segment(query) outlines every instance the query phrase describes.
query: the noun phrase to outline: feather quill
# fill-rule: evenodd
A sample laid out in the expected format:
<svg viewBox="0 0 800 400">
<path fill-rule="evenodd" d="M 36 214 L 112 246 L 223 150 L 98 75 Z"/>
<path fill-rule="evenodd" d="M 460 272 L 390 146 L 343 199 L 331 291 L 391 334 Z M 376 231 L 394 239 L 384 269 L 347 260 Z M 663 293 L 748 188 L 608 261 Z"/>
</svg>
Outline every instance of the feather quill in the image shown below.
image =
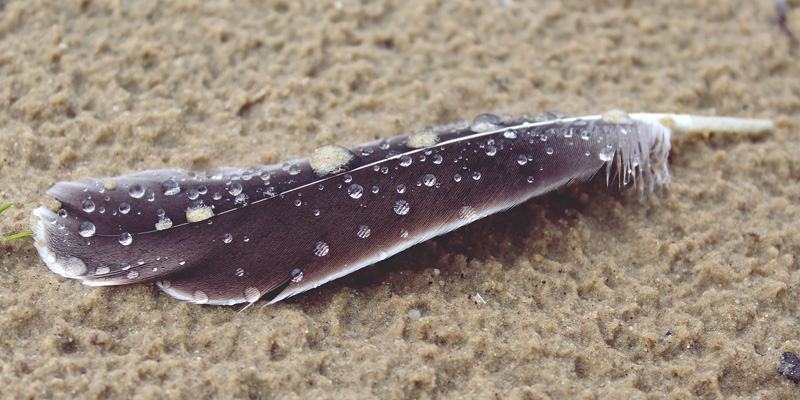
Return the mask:
<svg viewBox="0 0 800 400">
<path fill-rule="evenodd" d="M 173 297 L 200 304 L 234 305 L 266 298 L 272 303 L 318 286 L 390 256 L 420 242 L 571 183 L 584 181 L 603 170 L 609 179 L 616 172 L 621 186 L 634 185 L 645 191 L 670 182 L 667 164 L 671 132 L 698 130 L 754 131 L 772 129 L 772 121 L 665 114 L 630 114 L 612 110 L 602 115 L 569 118 L 553 113 L 507 120 L 485 113 L 475 119 L 367 143 L 351 150 L 337 146 L 323 146 L 306 159 L 248 169 L 226 168 L 203 174 L 178 170 L 147 171 L 121 177 L 58 183 L 47 192 L 63 204 L 57 214 L 41 206 L 34 210 L 32 221 L 36 249 L 51 271 L 96 286 L 129 284 L 152 281 Z"/>
</svg>

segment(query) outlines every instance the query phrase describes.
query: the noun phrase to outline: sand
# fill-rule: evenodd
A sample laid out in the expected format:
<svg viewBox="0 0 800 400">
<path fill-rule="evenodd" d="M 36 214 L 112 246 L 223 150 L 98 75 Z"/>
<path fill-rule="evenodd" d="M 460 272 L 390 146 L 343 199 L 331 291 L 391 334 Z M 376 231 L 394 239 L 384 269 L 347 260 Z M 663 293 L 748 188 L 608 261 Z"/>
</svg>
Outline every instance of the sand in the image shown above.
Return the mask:
<svg viewBox="0 0 800 400">
<path fill-rule="evenodd" d="M 782 351 L 800 352 L 800 205 L 800 65 L 787 37 L 772 24 L 773 1 L 551 1 L 277 2 L 42 1 L 6 1 L 0 11 L 0 202 L 16 204 L 0 216 L 0 233 L 26 232 L 32 208 L 58 204 L 43 193 L 56 181 L 119 175 L 147 169 L 246 166 L 304 157 L 326 143 L 349 146 L 487 112 L 516 115 L 556 109 L 569 114 L 596 114 L 610 109 L 775 118 L 775 132 L 755 135 L 697 135 L 676 139 L 671 157 L 672 182 L 662 193 L 646 194 L 606 186 L 603 178 L 540 198 L 425 243 L 357 273 L 272 306 L 256 305 L 239 314 L 239 308 L 192 305 L 172 299 L 150 284 L 95 289 L 50 273 L 28 239 L 0 243 L 0 392 L 3 398 L 583 398 L 797 398 L 800 388 L 775 372 Z M 795 2 L 786 19 L 790 28 L 800 32 L 800 6 Z"/>
</svg>

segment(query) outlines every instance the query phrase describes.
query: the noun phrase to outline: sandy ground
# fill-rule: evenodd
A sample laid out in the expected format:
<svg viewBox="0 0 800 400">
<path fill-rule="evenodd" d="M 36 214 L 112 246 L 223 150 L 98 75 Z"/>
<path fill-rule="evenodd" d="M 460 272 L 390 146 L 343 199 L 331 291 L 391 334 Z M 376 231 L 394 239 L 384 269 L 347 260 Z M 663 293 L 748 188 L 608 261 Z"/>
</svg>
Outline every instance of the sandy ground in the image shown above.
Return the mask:
<svg viewBox="0 0 800 400">
<path fill-rule="evenodd" d="M 773 1 L 558 1 L 270 2 L 138 1 L 133 4 L 114 0 L 7 1 L 0 10 L 0 201 L 16 204 L 0 217 L 2 234 L 26 231 L 31 210 L 41 204 L 57 207 L 44 193 L 55 181 L 124 174 L 146 169 L 245 166 L 307 156 L 315 148 L 328 142 L 348 146 L 486 112 L 522 114 L 555 109 L 571 114 L 591 114 L 613 109 L 775 118 L 776 131 L 759 135 L 701 135 L 675 140 L 671 156 L 673 181 L 661 196 L 607 188 L 602 179 L 541 198 L 420 245 L 375 266 L 276 305 L 246 309 L 192 305 L 172 299 L 150 284 L 113 288 L 91 288 L 49 273 L 28 239 L 2 243 L 0 274 L 0 393 L 3 398 L 624 398 L 797 398 L 800 388 L 774 372 L 783 351 L 800 352 L 800 231 L 798 227 L 800 188 L 800 68 L 787 38 L 772 23 Z M 800 3 L 788 15 L 789 26 L 800 33 Z M 478 292 L 487 304 L 473 301 Z"/>
</svg>

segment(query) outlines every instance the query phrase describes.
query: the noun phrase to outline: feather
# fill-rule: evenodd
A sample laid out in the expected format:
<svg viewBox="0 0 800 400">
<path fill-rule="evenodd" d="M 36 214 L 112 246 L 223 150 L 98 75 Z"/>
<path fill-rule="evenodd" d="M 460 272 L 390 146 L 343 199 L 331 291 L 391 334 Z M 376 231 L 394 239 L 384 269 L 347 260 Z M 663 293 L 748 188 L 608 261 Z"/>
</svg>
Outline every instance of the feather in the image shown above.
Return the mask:
<svg viewBox="0 0 800 400">
<path fill-rule="evenodd" d="M 381 260 L 411 246 L 570 183 L 588 180 L 601 170 L 609 178 L 616 173 L 621 186 L 634 185 L 645 191 L 670 182 L 667 164 L 672 130 L 770 130 L 772 121 L 662 114 L 631 114 L 613 110 L 602 115 L 568 118 L 552 113 L 506 120 L 490 114 L 479 115 L 470 123 L 466 121 L 368 143 L 351 150 L 338 146 L 323 146 L 306 159 L 248 169 L 227 168 L 200 174 L 178 170 L 149 171 L 121 177 L 58 183 L 47 192 L 63 204 L 57 214 L 41 206 L 33 211 L 34 244 L 48 267 L 57 274 L 91 285 L 118 285 L 152 281 L 171 296 L 196 303 L 228 305 L 253 302 L 265 297 L 272 303 L 313 288 Z"/>
</svg>

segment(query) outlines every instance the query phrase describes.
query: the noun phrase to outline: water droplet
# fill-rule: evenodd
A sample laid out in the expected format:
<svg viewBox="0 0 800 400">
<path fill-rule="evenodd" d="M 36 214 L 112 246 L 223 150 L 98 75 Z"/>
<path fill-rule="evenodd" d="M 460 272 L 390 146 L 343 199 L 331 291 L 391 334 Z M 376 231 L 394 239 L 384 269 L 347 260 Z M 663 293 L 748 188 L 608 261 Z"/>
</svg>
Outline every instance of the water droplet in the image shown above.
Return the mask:
<svg viewBox="0 0 800 400">
<path fill-rule="evenodd" d="M 59 209 L 58 211 L 58 215 L 63 218 L 66 218 L 67 216 L 67 211 L 63 209 Z"/>
<path fill-rule="evenodd" d="M 379 191 L 379 187 L 377 186 L 372 186 L 371 190 L 373 194 L 377 194 Z"/>
<path fill-rule="evenodd" d="M 131 234 L 127 232 L 123 232 L 119 237 L 119 243 L 125 246 L 130 245 L 132 242 L 132 236 Z"/>
<path fill-rule="evenodd" d="M 161 286 L 166 289 L 169 289 L 171 286 L 171 281 L 169 280 L 165 280 L 161 281 Z"/>
<path fill-rule="evenodd" d="M 383 251 L 380 251 L 378 254 L 379 260 L 381 261 L 386 259 L 387 258 L 387 254 Z"/>
<path fill-rule="evenodd" d="M 534 177 L 532 176 L 528 176 L 527 178 L 527 182 L 529 183 L 533 183 L 534 181 Z"/>
<path fill-rule="evenodd" d="M 389 168 L 386 166 L 382 166 L 380 170 L 381 173 L 383 174 L 387 174 L 389 172 Z"/>
<path fill-rule="evenodd" d="M 300 199 L 296 199 L 295 201 L 294 199 L 294 205 L 299 207 L 300 206 L 302 205 L 302 201 Z"/>
<path fill-rule="evenodd" d="M 242 191 L 242 185 L 238 182 L 233 182 L 228 184 L 226 188 L 230 195 L 235 196 L 239 195 Z"/>
<path fill-rule="evenodd" d="M 233 236 L 229 233 L 225 233 L 223 236 L 223 242 L 226 243 L 231 243 L 233 240 Z"/>
<path fill-rule="evenodd" d="M 199 190 L 195 189 L 191 189 L 187 191 L 187 195 L 190 200 L 194 200 L 198 199 L 200 194 Z"/>
<path fill-rule="evenodd" d="M 399 165 L 403 167 L 407 167 L 411 165 L 412 161 L 412 159 L 411 157 L 407 155 L 404 155 L 399 158 Z"/>
<path fill-rule="evenodd" d="M 454 128 L 459 131 L 464 130 L 470 128 L 470 122 L 465 119 L 457 119 L 457 120 L 454 124 Z"/>
<path fill-rule="evenodd" d="M 313 215 L 315 216 L 319 216 L 321 214 L 320 210 L 316 209 L 313 211 Z"/>
<path fill-rule="evenodd" d="M 133 198 L 140 198 L 144 196 L 145 192 L 145 191 L 144 187 L 140 184 L 136 183 L 136 184 L 131 185 L 129 189 L 129 195 Z"/>
<path fill-rule="evenodd" d="M 441 155 L 437 154 L 435 154 L 434 156 L 433 154 L 432 162 L 437 165 L 442 163 L 443 162 L 443 158 Z"/>
<path fill-rule="evenodd" d="M 477 171 L 474 171 L 472 174 L 472 178 L 477 181 L 478 180 L 481 178 L 481 173 Z"/>
<path fill-rule="evenodd" d="M 590 139 L 590 131 L 587 129 L 583 129 L 582 131 L 581 129 L 580 137 L 582 140 L 587 141 Z"/>
<path fill-rule="evenodd" d="M 547 155 L 551 155 L 554 154 L 554 149 L 550 147 L 547 147 L 545 151 Z"/>
<path fill-rule="evenodd" d="M 404 200 L 398 200 L 395 204 L 393 208 L 394 212 L 399 215 L 404 215 L 408 214 L 410 210 L 410 206 L 408 202 Z"/>
<path fill-rule="evenodd" d="M 399 185 L 398 185 L 396 189 L 397 193 L 401 194 L 405 193 L 406 189 L 405 185 L 401 184 Z"/>
<path fill-rule="evenodd" d="M 148 202 L 154 202 L 155 200 L 155 192 L 153 191 L 148 191 L 147 194 L 147 198 L 146 198 Z"/>
<path fill-rule="evenodd" d="M 179 193 L 181 189 L 178 183 L 173 180 L 170 179 L 163 182 L 161 186 L 162 188 L 163 193 L 165 196 L 169 196 L 174 195 Z"/>
<path fill-rule="evenodd" d="M 173 223 L 169 217 L 168 217 L 163 216 L 159 217 L 158 221 L 155 225 L 156 230 L 163 230 L 168 229 L 172 227 Z"/>
<path fill-rule="evenodd" d="M 528 159 L 526 155 L 519 155 L 517 158 L 517 163 L 520 165 L 525 165 L 528 161 Z"/>
<path fill-rule="evenodd" d="M 501 125 L 502 121 L 498 116 L 491 114 L 481 114 L 474 119 L 472 123 L 472 131 L 477 132 L 484 132 L 491 131 L 497 129 Z"/>
<path fill-rule="evenodd" d="M 329 253 L 330 249 L 328 244 L 327 243 L 322 241 L 318 241 L 315 245 L 313 251 L 316 256 L 323 257 L 325 256 Z"/>
<path fill-rule="evenodd" d="M 208 303 L 209 299 L 208 295 L 204 292 L 201 290 L 196 290 L 193 294 L 193 301 L 197 304 L 204 304 Z"/>
<path fill-rule="evenodd" d="M 133 270 L 131 271 L 129 271 L 126 276 L 129 279 L 134 279 L 139 277 L 139 273 L 137 271 Z"/>
<path fill-rule="evenodd" d="M 371 155 L 374 151 L 372 147 L 363 147 L 365 148 L 361 149 L 361 155 L 364 157 Z"/>
<path fill-rule="evenodd" d="M 85 263 L 81 260 L 75 257 L 70 257 L 65 261 L 64 266 L 64 271 L 66 275 L 77 276 L 82 276 L 87 274 L 88 269 Z"/>
<path fill-rule="evenodd" d="M 470 206 L 463 206 L 458 212 L 458 217 L 463 220 L 470 222 L 471 222 L 477 219 L 477 213 L 474 207 Z"/>
<path fill-rule="evenodd" d="M 389 142 L 385 139 L 383 139 L 379 144 L 379 148 L 382 150 L 387 150 L 391 147 L 390 146 Z"/>
<path fill-rule="evenodd" d="M 127 214 L 130 212 L 131 208 L 129 204 L 124 202 L 119 205 L 118 209 L 121 214 Z"/>
<path fill-rule="evenodd" d="M 565 137 L 563 138 L 568 138 L 568 139 L 573 137 L 573 129 L 574 128 L 570 127 L 565 130 L 563 136 Z"/>
<path fill-rule="evenodd" d="M 426 186 L 430 187 L 436 184 L 436 177 L 432 174 L 427 174 L 423 176 L 423 182 Z"/>
<path fill-rule="evenodd" d="M 357 230 L 357 236 L 363 239 L 365 239 L 369 237 L 371 233 L 371 229 L 366 225 L 360 225 Z"/>
<path fill-rule="evenodd" d="M 186 261 L 182 258 L 181 257 L 178 261 L 178 265 L 182 266 L 185 265 Z"/>
<path fill-rule="evenodd" d="M 85 212 L 90 213 L 94 211 L 95 209 L 95 204 L 93 201 L 89 200 L 84 200 L 82 203 L 82 210 Z"/>
<path fill-rule="evenodd" d="M 614 149 L 610 146 L 612 145 L 607 145 L 607 147 L 599 152 L 598 156 L 601 161 L 607 162 L 613 160 L 615 153 Z"/>
<path fill-rule="evenodd" d="M 456 182 L 460 182 L 462 178 L 460 174 L 455 174 L 454 177 L 454 181 Z"/>
<path fill-rule="evenodd" d="M 400 237 L 403 238 L 407 238 L 409 234 L 409 231 L 405 229 L 401 229 L 400 232 Z"/>
<path fill-rule="evenodd" d="M 223 197 L 222 196 L 219 192 L 215 192 L 212 197 L 213 199 L 218 201 L 219 200 Z"/>
<path fill-rule="evenodd" d="M 492 156 L 496 155 L 497 151 L 497 149 L 495 146 L 489 145 L 490 146 L 486 146 L 485 151 L 487 156 Z"/>
<path fill-rule="evenodd" d="M 517 138 L 517 134 L 515 130 L 513 129 L 508 129 L 504 132 L 503 136 L 508 139 L 515 139 Z"/>
<path fill-rule="evenodd" d="M 238 277 L 243 277 L 245 272 L 244 269 L 240 267 L 235 270 L 235 275 Z"/>
<path fill-rule="evenodd" d="M 96 210 L 101 214 L 105 213 L 105 208 L 101 206 L 102 207 L 100 207 Z"/>
<path fill-rule="evenodd" d="M 343 177 L 344 182 L 346 183 L 350 183 L 352 180 L 352 176 L 349 174 L 344 174 Z"/>
<path fill-rule="evenodd" d="M 101 265 L 97 267 L 95 271 L 95 275 L 99 276 L 100 275 L 104 275 L 110 273 L 110 267 L 102 265 Z"/>
<path fill-rule="evenodd" d="M 80 224 L 78 231 L 79 235 L 86 238 L 91 237 L 95 234 L 96 230 L 95 226 L 92 222 L 86 221 L 85 221 Z"/>
<path fill-rule="evenodd" d="M 288 172 L 291 175 L 296 175 L 300 173 L 301 171 L 301 170 L 300 166 L 296 164 L 293 164 L 289 167 Z"/>
<path fill-rule="evenodd" d="M 302 281 L 303 277 L 303 272 L 299 269 L 296 268 L 291 271 L 291 281 L 294 283 L 298 283 Z"/>
<path fill-rule="evenodd" d="M 362 197 L 363 193 L 363 187 L 357 184 L 353 184 L 349 186 L 348 190 L 348 194 L 351 198 L 356 199 Z"/>
<path fill-rule="evenodd" d="M 257 288 L 253 287 L 247 287 L 244 291 L 245 300 L 248 302 L 253 303 L 257 301 L 261 296 L 261 293 Z"/>
</svg>

